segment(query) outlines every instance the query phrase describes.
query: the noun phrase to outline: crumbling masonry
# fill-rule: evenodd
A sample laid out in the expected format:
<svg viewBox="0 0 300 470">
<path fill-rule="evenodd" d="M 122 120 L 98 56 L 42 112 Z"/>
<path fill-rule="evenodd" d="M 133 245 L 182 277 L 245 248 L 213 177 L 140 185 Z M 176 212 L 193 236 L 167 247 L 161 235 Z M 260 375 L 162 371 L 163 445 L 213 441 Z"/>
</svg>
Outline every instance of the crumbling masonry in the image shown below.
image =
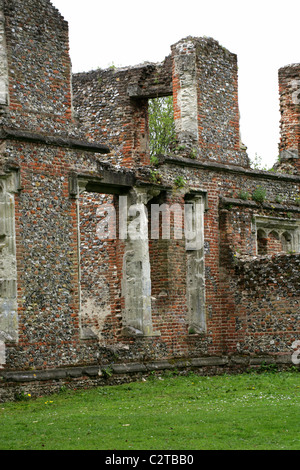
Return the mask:
<svg viewBox="0 0 300 470">
<path fill-rule="evenodd" d="M 0 400 L 13 399 L 16 393 L 40 394 L 58 390 L 63 385 L 75 388 L 134 380 L 152 371 L 193 369 L 204 374 L 237 371 L 270 363 L 285 367 L 295 366 L 295 348 L 300 340 L 299 268 L 300 264 L 300 131 L 300 65 L 292 65 L 279 70 L 279 86 L 281 117 L 280 163 L 271 172 L 251 170 L 245 146 L 240 141 L 237 58 L 213 39 L 188 37 L 173 45 L 167 58 L 161 64 L 147 63 L 127 68 L 101 70 L 72 75 L 69 54 L 68 25 L 49 0 L 0 0 L 0 253 Z M 173 95 L 176 143 L 171 154 L 158 156 L 155 166 L 149 160 L 148 99 Z M 186 214 L 186 207 L 191 211 L 195 240 L 179 235 L 184 219 L 173 216 L 176 211 Z M 136 239 L 129 235 L 137 219 L 144 236 Z M 104 221 L 112 224 L 106 236 L 99 236 Z M 170 222 L 166 234 L 163 216 L 167 214 Z"/>
</svg>

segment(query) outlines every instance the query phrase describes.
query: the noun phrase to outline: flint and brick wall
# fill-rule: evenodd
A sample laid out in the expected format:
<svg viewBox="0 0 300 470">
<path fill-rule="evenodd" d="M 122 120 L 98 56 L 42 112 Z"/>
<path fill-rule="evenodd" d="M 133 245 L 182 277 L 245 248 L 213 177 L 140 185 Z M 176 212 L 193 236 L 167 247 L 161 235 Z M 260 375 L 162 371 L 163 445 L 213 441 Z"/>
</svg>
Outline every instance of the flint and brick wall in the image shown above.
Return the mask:
<svg viewBox="0 0 300 470">
<path fill-rule="evenodd" d="M 180 143 L 186 145 L 188 151 L 197 150 L 197 159 L 208 161 L 215 161 L 249 167 L 249 162 L 245 151 L 241 149 L 238 98 L 238 80 L 237 59 L 236 55 L 231 53 L 212 38 L 198 38 L 188 37 L 172 46 L 173 70 L 173 86 L 175 125 Z"/>
<path fill-rule="evenodd" d="M 74 105 L 76 110 L 76 116 L 81 127 L 85 132 L 86 139 L 99 140 L 109 143 L 111 151 L 106 159 L 116 164 L 120 164 L 124 167 L 131 167 L 143 165 L 150 163 L 148 131 L 148 99 L 158 96 L 164 96 L 172 94 L 171 88 L 172 78 L 170 70 L 170 58 L 166 58 L 165 62 L 161 65 L 151 64 L 151 63 L 124 69 L 116 69 L 112 67 L 105 70 L 101 69 L 84 74 L 74 74 L 73 79 Z"/>
<path fill-rule="evenodd" d="M 4 0 L 5 27 L 9 83 L 9 123 L 15 127 L 45 133 L 54 132 L 64 132 L 72 117 L 71 70 L 69 51 L 68 24 L 63 19 L 58 11 L 46 0 L 41 0 L 37 3 L 33 0 L 19 1 L 15 0 L 11 1 Z"/>
<path fill-rule="evenodd" d="M 254 260 L 242 260 L 236 265 L 237 287 L 234 295 L 234 299 L 240 315 L 236 320 L 236 329 L 243 329 L 243 336 L 239 342 L 238 347 L 241 354 L 264 355 L 288 355 L 292 349 L 292 345 L 298 336 L 298 330 L 300 318 L 299 290 L 300 280 L 300 255 L 283 255 L 268 256 Z M 236 339 L 231 346 L 236 350 Z"/>
<path fill-rule="evenodd" d="M 281 112 L 280 129 L 281 135 L 279 147 L 280 156 L 283 161 L 290 160 L 295 167 L 299 170 L 300 166 L 300 84 L 300 64 L 296 64 L 284 67 L 279 70 L 279 82 L 280 104 L 280 114 Z"/>
<path fill-rule="evenodd" d="M 239 123 L 237 57 L 221 46 L 213 39 L 188 37 L 172 46 L 170 55 L 160 64 L 147 63 L 135 67 L 100 70 L 75 75 L 73 80 L 74 104 L 79 122 L 87 132 L 86 136 L 94 138 L 97 136 L 109 143 L 113 154 L 107 158 L 125 166 L 149 164 L 148 98 L 173 95 L 176 136 L 174 151 L 181 155 L 206 161 L 215 161 L 249 167 L 249 159 L 241 146 Z"/>
<path fill-rule="evenodd" d="M 299 253 L 282 253 L 286 246 L 269 243 L 266 256 L 258 254 L 257 222 L 275 220 L 296 233 L 300 218 L 299 197 L 300 181 L 298 161 L 293 154 L 290 174 L 252 171 L 245 150 L 240 146 L 236 57 L 213 40 L 205 38 L 186 38 L 172 46 L 170 55 L 160 64 L 144 64 L 134 67 L 93 71 L 71 77 L 67 24 L 48 0 L 3 0 L 0 4 L 4 28 L 0 29 L 0 39 L 6 50 L 1 55 L 0 83 L 7 83 L 8 95 L 1 102 L 1 152 L 0 183 L 12 177 L 15 218 L 15 236 L 17 276 L 17 322 L 0 322 L 0 400 L 12 397 L 15 384 L 24 389 L 35 382 L 37 392 L 56 389 L 62 384 L 81 386 L 104 383 L 103 370 L 108 367 L 118 376 L 117 383 L 150 371 L 178 367 L 200 368 L 204 374 L 250 366 L 252 361 L 285 359 L 285 365 L 291 365 L 291 345 L 299 336 Z M 151 227 L 151 204 L 178 204 L 182 209 L 189 200 L 200 196 L 205 203 L 201 233 L 205 243 L 198 252 L 188 252 L 185 238 L 178 239 L 172 234 L 176 221 L 171 220 L 171 239 L 148 239 L 138 244 L 119 238 L 119 196 L 128 196 L 128 203 L 139 197 L 145 202 L 143 214 L 148 210 L 148 222 Z M 173 95 L 177 141 L 172 154 L 160 157 L 156 168 L 149 164 L 148 100 L 155 97 Z M 284 90 L 281 103 L 283 113 L 282 146 L 294 150 L 298 138 L 298 118 L 290 117 L 291 107 Z M 96 236 L 105 203 L 116 210 L 116 237 L 105 239 Z M 192 321 L 191 308 L 197 307 L 197 299 L 202 304 L 196 324 Z M 264 194 L 264 200 L 254 200 L 257 188 Z M 7 276 L 5 258 L 1 255 L 3 277 Z M 0 233 L 0 249 L 6 237 L 9 233 Z M 13 334 L 8 340 L 7 331 L 14 324 Z M 195 297 L 198 287 L 202 294 Z"/>
</svg>

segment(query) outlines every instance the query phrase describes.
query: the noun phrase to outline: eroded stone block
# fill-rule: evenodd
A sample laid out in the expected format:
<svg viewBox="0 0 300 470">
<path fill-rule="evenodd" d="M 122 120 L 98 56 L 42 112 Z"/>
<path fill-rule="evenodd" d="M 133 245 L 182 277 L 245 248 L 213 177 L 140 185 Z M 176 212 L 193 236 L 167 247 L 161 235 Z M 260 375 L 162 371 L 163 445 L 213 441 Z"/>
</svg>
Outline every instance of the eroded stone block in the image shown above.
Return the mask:
<svg viewBox="0 0 300 470">
<path fill-rule="evenodd" d="M 14 192 L 15 191 L 14 182 L 14 175 L 0 179 L 0 340 L 5 341 L 16 341 L 18 336 L 17 301 L 17 277 L 15 235 L 15 225 Z"/>
</svg>

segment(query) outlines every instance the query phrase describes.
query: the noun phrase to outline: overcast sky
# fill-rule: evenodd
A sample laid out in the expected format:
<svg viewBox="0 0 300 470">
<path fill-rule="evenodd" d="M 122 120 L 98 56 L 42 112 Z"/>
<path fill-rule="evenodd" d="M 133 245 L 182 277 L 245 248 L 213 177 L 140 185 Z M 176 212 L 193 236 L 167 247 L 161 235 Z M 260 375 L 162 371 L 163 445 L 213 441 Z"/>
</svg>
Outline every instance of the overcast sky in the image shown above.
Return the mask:
<svg viewBox="0 0 300 470">
<path fill-rule="evenodd" d="M 256 154 L 260 156 L 264 165 L 270 167 L 277 160 L 279 137 L 279 118 L 278 69 L 288 64 L 300 62 L 299 31 L 300 0 L 206 0 L 153 0 L 147 1 L 127 0 L 50 0 L 69 23 L 70 37 L 70 50 L 73 72 L 87 71 L 101 67 L 135 65 L 146 61 L 161 62 L 170 52 L 170 46 L 179 40 L 188 36 L 208 36 L 218 40 L 220 44 L 238 55 L 239 75 L 239 97 L 242 141 L 248 148 L 249 158 L 254 158 Z"/>
</svg>

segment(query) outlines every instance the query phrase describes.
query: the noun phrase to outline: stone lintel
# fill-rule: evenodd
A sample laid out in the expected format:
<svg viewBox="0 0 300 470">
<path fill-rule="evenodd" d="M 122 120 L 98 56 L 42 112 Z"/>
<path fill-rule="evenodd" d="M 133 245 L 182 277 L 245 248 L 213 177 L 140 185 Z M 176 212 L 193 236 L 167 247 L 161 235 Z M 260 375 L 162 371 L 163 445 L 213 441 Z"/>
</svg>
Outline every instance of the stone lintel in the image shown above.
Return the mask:
<svg viewBox="0 0 300 470">
<path fill-rule="evenodd" d="M 125 194 L 134 186 L 136 178 L 131 172 L 127 172 L 125 171 L 121 172 L 104 168 L 99 168 L 99 172 L 96 176 L 95 174 L 71 172 L 69 176 L 69 193 L 71 197 L 77 197 L 79 191 L 84 191 L 109 194 Z"/>
<path fill-rule="evenodd" d="M 13 140 L 25 142 L 45 144 L 46 145 L 51 145 L 59 147 L 65 147 L 70 149 L 79 150 L 95 153 L 106 154 L 110 152 L 110 149 L 106 146 L 102 144 L 94 142 L 89 142 L 82 140 L 77 140 L 71 137 L 65 136 L 51 136 L 45 135 L 23 130 L 8 128 L 4 126 L 0 129 L 0 139 L 5 140 Z"/>
<path fill-rule="evenodd" d="M 144 88 L 143 88 L 136 84 L 132 85 L 128 85 L 127 92 L 130 98 L 135 99 L 152 99 L 156 98 L 161 97 L 171 96 L 173 92 L 171 87 L 170 85 L 160 86 L 155 86 Z"/>
</svg>

